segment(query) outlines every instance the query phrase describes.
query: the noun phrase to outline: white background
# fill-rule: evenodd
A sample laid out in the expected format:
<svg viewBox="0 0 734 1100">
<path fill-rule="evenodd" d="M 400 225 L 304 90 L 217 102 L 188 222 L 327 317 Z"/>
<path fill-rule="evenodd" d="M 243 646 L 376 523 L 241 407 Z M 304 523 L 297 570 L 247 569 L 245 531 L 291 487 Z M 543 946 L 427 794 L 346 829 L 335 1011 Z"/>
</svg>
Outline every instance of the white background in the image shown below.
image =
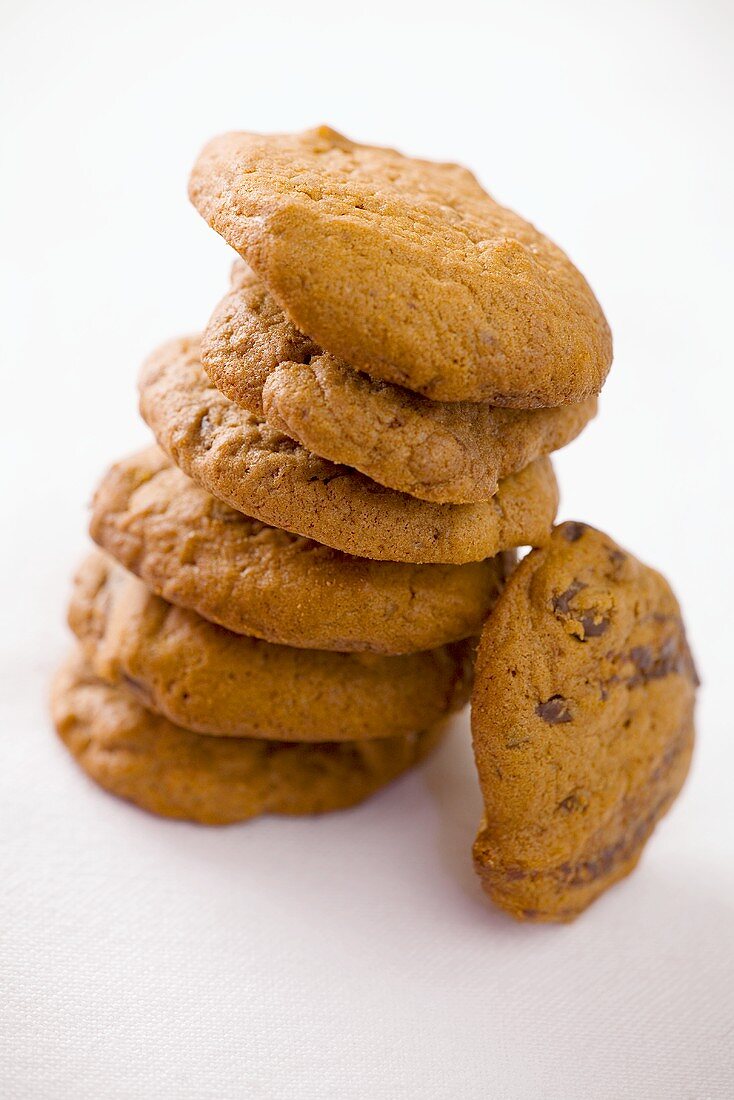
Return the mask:
<svg viewBox="0 0 734 1100">
<path fill-rule="evenodd" d="M 289 1098 L 464 1100 L 731 1098 L 734 965 L 732 575 L 732 6 L 723 2 L 355 4 L 3 2 L 0 68 L 3 90 L 0 262 L 2 266 L 2 701 L 0 1093 L 10 1098 Z M 589 520 L 668 574 L 682 601 L 703 677 L 698 754 L 686 793 L 659 830 L 638 871 L 569 928 L 517 926 L 485 905 L 469 861 L 480 803 L 464 721 L 428 765 L 356 811 L 313 821 L 266 820 L 217 832 L 156 820 L 100 793 L 76 770 L 52 735 L 46 713 L 47 679 L 69 644 L 63 621 L 69 574 L 85 546 L 86 500 L 105 465 L 149 438 L 136 416 L 135 375 L 142 357 L 164 338 L 202 326 L 224 287 L 231 256 L 185 200 L 187 172 L 202 142 L 221 129 L 294 130 L 323 120 L 358 138 L 471 165 L 494 194 L 536 222 L 570 252 L 599 294 L 615 333 L 616 359 L 598 421 L 558 459 L 563 516 Z"/>
</svg>

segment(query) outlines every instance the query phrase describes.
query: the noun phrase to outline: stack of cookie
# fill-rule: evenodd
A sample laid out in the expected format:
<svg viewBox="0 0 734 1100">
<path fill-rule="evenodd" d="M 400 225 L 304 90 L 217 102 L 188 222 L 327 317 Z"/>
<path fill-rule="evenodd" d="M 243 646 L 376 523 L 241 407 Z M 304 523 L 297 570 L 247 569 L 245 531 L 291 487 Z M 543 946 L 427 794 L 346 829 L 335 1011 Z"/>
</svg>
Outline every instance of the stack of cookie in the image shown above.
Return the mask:
<svg viewBox="0 0 734 1100">
<path fill-rule="evenodd" d="M 231 285 L 201 337 L 185 337 L 162 346 L 144 365 L 140 382 L 141 411 L 158 445 L 111 468 L 94 498 L 91 533 L 100 548 L 77 575 L 69 618 L 81 649 L 55 682 L 54 711 L 59 733 L 85 769 L 103 786 L 158 813 L 212 823 L 240 820 L 261 812 L 312 813 L 354 804 L 421 758 L 439 737 L 442 721 L 468 698 L 476 637 L 499 599 L 519 546 L 548 546 L 559 498 L 548 454 L 574 439 L 592 417 L 611 361 L 611 336 L 589 286 L 562 251 L 521 218 L 494 202 L 467 170 L 358 144 L 326 128 L 293 136 L 225 135 L 208 145 L 194 167 L 189 191 L 195 207 L 236 252 Z M 542 703 L 539 720 L 566 723 L 564 704 Z M 533 629 L 533 611 L 504 631 Z"/>
</svg>

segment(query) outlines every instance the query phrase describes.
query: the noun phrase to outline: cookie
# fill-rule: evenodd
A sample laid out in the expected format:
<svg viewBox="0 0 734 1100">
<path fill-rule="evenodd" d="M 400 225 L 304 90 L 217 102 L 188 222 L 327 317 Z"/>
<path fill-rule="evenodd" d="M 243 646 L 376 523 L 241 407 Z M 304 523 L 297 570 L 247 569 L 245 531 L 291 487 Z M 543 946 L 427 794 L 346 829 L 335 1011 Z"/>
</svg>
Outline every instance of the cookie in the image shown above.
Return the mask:
<svg viewBox="0 0 734 1100">
<path fill-rule="evenodd" d="M 294 741 L 345 741 L 402 736 L 427 728 L 464 704 L 468 696 L 474 644 L 466 641 L 412 655 L 390 656 L 297 649 L 234 634 L 154 595 L 137 579 L 98 551 L 85 562 L 77 574 L 68 619 L 95 673 L 110 684 L 124 683 L 146 707 L 197 733 Z"/>
<path fill-rule="evenodd" d="M 612 359 L 611 335 L 606 320 L 588 284 L 562 251 L 527 222 L 489 197 L 470 172 L 456 165 L 416 160 L 389 149 L 356 144 L 327 127 L 292 135 L 225 134 L 212 140 L 199 156 L 190 178 L 189 195 L 201 215 L 254 269 L 297 328 L 325 350 L 375 377 L 444 401 L 485 401 L 506 407 L 529 408 L 577 403 L 600 391 Z"/>
<path fill-rule="evenodd" d="M 232 507 L 273 526 L 283 528 L 358 557 L 402 562 L 459 564 L 494 556 L 501 551 L 524 545 L 539 545 L 547 540 L 558 503 L 557 487 L 550 460 L 543 457 L 501 482 L 497 493 L 490 501 L 468 505 L 437 505 L 385 488 L 352 469 L 323 460 L 224 397 L 201 369 L 198 339 L 184 338 L 165 344 L 144 365 L 140 381 L 140 411 L 162 447 L 195 482 Z"/>
<path fill-rule="evenodd" d="M 441 728 L 408 736 L 360 742 L 297 744 L 267 740 L 207 737 L 188 731 L 145 709 L 123 686 L 112 686 L 98 679 L 78 652 L 59 669 L 52 688 L 51 708 L 53 720 L 61 740 L 84 771 L 104 789 L 157 815 L 212 825 L 226 825 L 265 814 L 306 815 L 343 809 L 358 804 L 421 760 L 440 739 Z"/>
<path fill-rule="evenodd" d="M 384 486 L 436 503 L 471 503 L 489 500 L 497 490 L 499 480 L 572 441 L 596 413 L 597 398 L 557 408 L 529 410 L 502 409 L 483 403 L 449 403 L 432 401 L 406 389 L 372 379 L 323 351 L 295 328 L 249 268 L 240 261 L 233 269 L 233 287 L 214 312 L 202 339 L 202 363 L 211 380 L 226 396 L 323 458 L 353 467 Z"/>
<path fill-rule="evenodd" d="M 433 648 L 480 633 L 482 625 L 514 560 L 513 552 L 467 565 L 412 565 L 355 558 L 252 519 L 218 501 L 185 476 L 159 448 L 150 448 L 115 465 L 105 475 L 93 499 L 90 533 L 96 542 L 158 595 L 232 631 L 299 648 L 400 654 Z"/>
<path fill-rule="evenodd" d="M 564 523 L 555 530 L 549 545 L 523 559 L 485 625 L 478 656 L 471 714 L 474 748 L 485 805 L 485 818 L 474 846 L 475 867 L 490 898 L 517 918 L 544 921 L 573 919 L 603 891 L 634 868 L 655 825 L 672 804 L 688 772 L 694 737 L 693 717 L 696 676 L 676 598 L 664 578 L 618 547 L 609 537 L 582 523 Z"/>
</svg>

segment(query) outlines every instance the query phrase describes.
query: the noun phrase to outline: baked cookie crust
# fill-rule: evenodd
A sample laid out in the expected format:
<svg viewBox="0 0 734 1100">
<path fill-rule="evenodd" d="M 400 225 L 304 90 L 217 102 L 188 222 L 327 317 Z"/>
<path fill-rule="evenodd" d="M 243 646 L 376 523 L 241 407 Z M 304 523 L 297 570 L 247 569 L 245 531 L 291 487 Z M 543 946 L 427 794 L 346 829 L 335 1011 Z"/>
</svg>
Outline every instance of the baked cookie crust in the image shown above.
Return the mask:
<svg viewBox="0 0 734 1100">
<path fill-rule="evenodd" d="M 124 683 L 146 707 L 189 730 L 206 734 L 294 741 L 348 741 L 406 735 L 426 728 L 464 705 L 469 695 L 474 644 L 471 640 L 411 655 L 389 657 L 366 653 L 337 653 L 280 646 L 224 630 L 188 610 L 170 604 L 150 592 L 142 582 L 98 551 L 85 561 L 76 575 L 69 611 L 69 623 L 96 675 L 112 684 Z"/>
<path fill-rule="evenodd" d="M 356 558 L 250 518 L 217 500 L 184 475 L 161 450 L 154 447 L 118 462 L 104 476 L 93 498 L 90 532 L 97 544 L 160 596 L 234 632 L 297 648 L 401 654 L 433 648 L 478 634 L 516 558 L 513 552 L 466 565 L 413 565 Z"/>
<path fill-rule="evenodd" d="M 409 158 L 393 150 L 354 143 L 327 126 L 293 135 L 224 134 L 207 144 L 194 166 L 189 183 L 190 198 L 203 217 L 252 266 L 296 326 L 333 355 L 379 379 L 405 386 L 438 401 L 484 401 L 508 407 L 529 408 L 575 403 L 599 392 L 612 361 L 611 333 L 600 307 L 583 276 L 556 245 L 516 214 L 495 202 L 464 167 Z"/>
<path fill-rule="evenodd" d="M 472 703 L 472 727 L 475 756 L 485 803 L 485 818 L 474 846 L 475 867 L 489 896 L 517 919 L 570 921 L 607 888 L 633 870 L 653 829 L 672 804 L 686 777 L 693 747 L 696 676 L 676 598 L 666 580 L 600 532 L 580 523 L 568 522 L 557 527 L 547 547 L 531 553 L 517 568 L 486 623 L 479 649 Z"/>
<path fill-rule="evenodd" d="M 499 408 L 482 403 L 432 401 L 407 389 L 373 379 L 323 351 L 295 328 L 251 270 L 242 261 L 234 265 L 231 289 L 214 312 L 202 339 L 202 365 L 218 389 L 235 402 L 323 458 L 352 467 L 384 486 L 435 503 L 473 503 L 488 500 L 497 492 L 499 481 L 538 458 L 570 443 L 596 414 L 596 396 L 572 405 L 546 409 L 518 410 Z"/>
<path fill-rule="evenodd" d="M 188 731 L 145 709 L 123 685 L 112 686 L 97 678 L 79 651 L 65 662 L 54 679 L 51 696 L 52 717 L 59 736 L 80 767 L 103 789 L 156 815 L 208 825 L 225 825 L 248 820 L 263 814 L 310 815 L 344 809 L 360 803 L 423 759 L 442 737 L 442 727 L 398 738 L 357 742 L 298 744 L 266 740 L 208 737 Z"/>
<path fill-rule="evenodd" d="M 140 410 L 162 448 L 185 473 L 214 496 L 250 516 L 359 557 L 400 562 L 459 564 L 495 556 L 500 551 L 526 545 L 540 545 L 547 540 L 558 504 L 558 489 L 549 458 L 541 458 L 503 480 L 491 501 L 469 505 L 443 505 L 427 502 L 383 487 L 353 469 L 321 459 L 226 398 L 211 382 L 201 367 L 199 338 L 181 338 L 164 345 L 145 362 L 140 376 Z"/>
</svg>

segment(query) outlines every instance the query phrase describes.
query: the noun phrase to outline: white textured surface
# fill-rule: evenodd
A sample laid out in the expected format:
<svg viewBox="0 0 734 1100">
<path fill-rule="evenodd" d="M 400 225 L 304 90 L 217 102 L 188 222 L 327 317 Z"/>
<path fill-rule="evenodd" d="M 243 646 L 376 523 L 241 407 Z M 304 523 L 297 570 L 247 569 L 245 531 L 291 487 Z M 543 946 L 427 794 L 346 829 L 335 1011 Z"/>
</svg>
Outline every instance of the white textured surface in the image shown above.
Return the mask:
<svg viewBox="0 0 734 1100">
<path fill-rule="evenodd" d="M 195 1100 L 201 1098 L 549 1100 L 703 1100 L 732 1097 L 734 856 L 733 831 L 731 340 L 731 7 L 723 3 L 398 5 L 98 4 L 18 1 L 2 4 L 0 75 L 3 85 L 2 268 L 3 478 L 2 795 L 0 802 L 0 1092 L 5 1098 Z M 596 287 L 615 331 L 617 358 L 598 422 L 559 459 L 564 515 L 593 521 L 668 574 L 681 597 L 705 683 L 700 706 L 700 744 L 690 784 L 633 875 L 568 929 L 518 927 L 485 906 L 468 860 L 480 806 L 464 724 L 427 766 L 355 812 L 307 822 L 268 820 L 219 832 L 160 822 L 101 794 L 80 776 L 50 732 L 44 704 L 48 677 L 68 643 L 62 620 L 69 573 L 84 545 L 85 500 L 105 464 L 148 438 L 135 416 L 134 378 L 140 359 L 157 341 L 202 324 L 225 284 L 228 252 L 186 204 L 185 175 L 201 142 L 222 128 L 293 129 L 324 120 L 354 135 L 472 164 L 496 195 L 534 219 L 569 250 Z"/>
</svg>

